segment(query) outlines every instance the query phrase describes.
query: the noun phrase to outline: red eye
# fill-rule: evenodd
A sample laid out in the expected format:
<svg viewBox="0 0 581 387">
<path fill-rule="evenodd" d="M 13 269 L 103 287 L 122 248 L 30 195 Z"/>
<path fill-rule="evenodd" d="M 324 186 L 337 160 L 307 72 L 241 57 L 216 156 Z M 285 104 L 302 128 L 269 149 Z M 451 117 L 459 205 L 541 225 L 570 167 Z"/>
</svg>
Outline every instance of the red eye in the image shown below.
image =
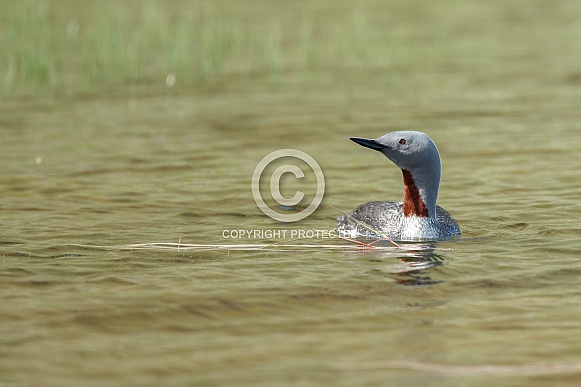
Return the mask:
<svg viewBox="0 0 581 387">
<path fill-rule="evenodd" d="M 406 140 L 404 139 L 400 139 L 399 142 L 399 144 L 403 145 L 406 144 Z"/>
</svg>

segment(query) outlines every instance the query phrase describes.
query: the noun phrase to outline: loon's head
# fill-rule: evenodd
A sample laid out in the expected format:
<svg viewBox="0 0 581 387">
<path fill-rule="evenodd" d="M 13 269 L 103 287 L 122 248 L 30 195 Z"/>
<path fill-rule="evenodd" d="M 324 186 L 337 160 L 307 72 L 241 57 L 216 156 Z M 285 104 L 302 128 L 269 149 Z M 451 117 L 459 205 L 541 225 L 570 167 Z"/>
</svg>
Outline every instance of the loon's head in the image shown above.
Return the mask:
<svg viewBox="0 0 581 387">
<path fill-rule="evenodd" d="M 404 177 L 404 210 L 408 198 L 408 214 L 434 217 L 441 172 L 440 156 L 436 146 L 429 136 L 424 133 L 416 131 L 394 131 L 386 134 L 376 139 L 370 139 L 350 137 L 351 140 L 361 145 L 381 152 L 397 166 L 402 170 Z M 420 194 L 419 201 L 414 198 L 414 188 Z M 409 210 L 411 198 L 415 200 L 413 210 Z M 422 210 L 421 205 L 426 205 Z"/>
</svg>

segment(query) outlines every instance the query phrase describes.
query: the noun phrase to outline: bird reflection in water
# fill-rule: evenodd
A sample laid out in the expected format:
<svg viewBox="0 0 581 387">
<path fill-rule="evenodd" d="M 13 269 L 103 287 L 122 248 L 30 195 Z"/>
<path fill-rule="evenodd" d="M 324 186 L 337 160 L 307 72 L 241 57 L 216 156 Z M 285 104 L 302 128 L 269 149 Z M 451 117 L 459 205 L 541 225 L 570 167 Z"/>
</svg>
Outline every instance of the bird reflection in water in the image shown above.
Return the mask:
<svg viewBox="0 0 581 387">
<path fill-rule="evenodd" d="M 445 281 L 432 279 L 430 275 L 432 269 L 439 267 L 444 265 L 444 256 L 436 252 L 436 246 L 437 242 L 432 242 L 429 244 L 424 244 L 421 249 L 415 250 L 414 248 L 403 250 L 401 257 L 398 253 L 399 264 L 388 267 L 388 272 L 393 275 L 396 283 L 410 286 L 431 285 L 444 282 Z"/>
<path fill-rule="evenodd" d="M 445 258 L 441 252 L 446 249 L 437 248 L 437 242 L 414 243 L 408 243 L 398 242 L 400 247 L 387 249 L 385 245 L 385 240 L 372 246 L 379 247 L 378 249 L 371 247 L 362 251 L 373 261 L 385 263 L 386 259 L 398 258 L 399 262 L 385 266 L 378 270 L 387 274 L 394 279 L 396 283 L 403 285 L 410 286 L 432 285 L 444 282 L 444 281 L 431 278 L 431 272 L 434 268 L 443 266 Z"/>
</svg>

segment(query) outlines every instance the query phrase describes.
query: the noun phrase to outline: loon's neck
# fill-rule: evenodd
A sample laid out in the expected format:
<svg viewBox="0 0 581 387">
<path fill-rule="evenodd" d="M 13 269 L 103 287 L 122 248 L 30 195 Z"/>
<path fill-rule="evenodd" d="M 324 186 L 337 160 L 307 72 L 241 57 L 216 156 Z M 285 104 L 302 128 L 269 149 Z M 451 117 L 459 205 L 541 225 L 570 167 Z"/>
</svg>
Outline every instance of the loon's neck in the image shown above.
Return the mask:
<svg viewBox="0 0 581 387">
<path fill-rule="evenodd" d="M 423 218 L 436 218 L 436 204 L 439 182 L 439 176 L 437 176 L 437 180 L 435 183 L 416 178 L 407 170 L 402 169 L 404 184 L 403 212 L 405 217 L 417 216 Z"/>
</svg>

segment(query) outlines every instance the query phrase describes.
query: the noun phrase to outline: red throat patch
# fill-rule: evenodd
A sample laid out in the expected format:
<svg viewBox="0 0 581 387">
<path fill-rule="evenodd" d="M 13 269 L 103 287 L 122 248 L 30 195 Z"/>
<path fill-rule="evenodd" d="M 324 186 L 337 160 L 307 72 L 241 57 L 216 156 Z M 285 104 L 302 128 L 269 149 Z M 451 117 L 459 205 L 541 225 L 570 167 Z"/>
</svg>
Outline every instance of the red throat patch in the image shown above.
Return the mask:
<svg viewBox="0 0 581 387">
<path fill-rule="evenodd" d="M 420 217 L 428 217 L 428 210 L 421 196 L 413 178 L 412 174 L 406 170 L 402 170 L 403 174 L 404 184 L 404 188 L 403 211 L 405 217 L 414 215 Z"/>
</svg>

